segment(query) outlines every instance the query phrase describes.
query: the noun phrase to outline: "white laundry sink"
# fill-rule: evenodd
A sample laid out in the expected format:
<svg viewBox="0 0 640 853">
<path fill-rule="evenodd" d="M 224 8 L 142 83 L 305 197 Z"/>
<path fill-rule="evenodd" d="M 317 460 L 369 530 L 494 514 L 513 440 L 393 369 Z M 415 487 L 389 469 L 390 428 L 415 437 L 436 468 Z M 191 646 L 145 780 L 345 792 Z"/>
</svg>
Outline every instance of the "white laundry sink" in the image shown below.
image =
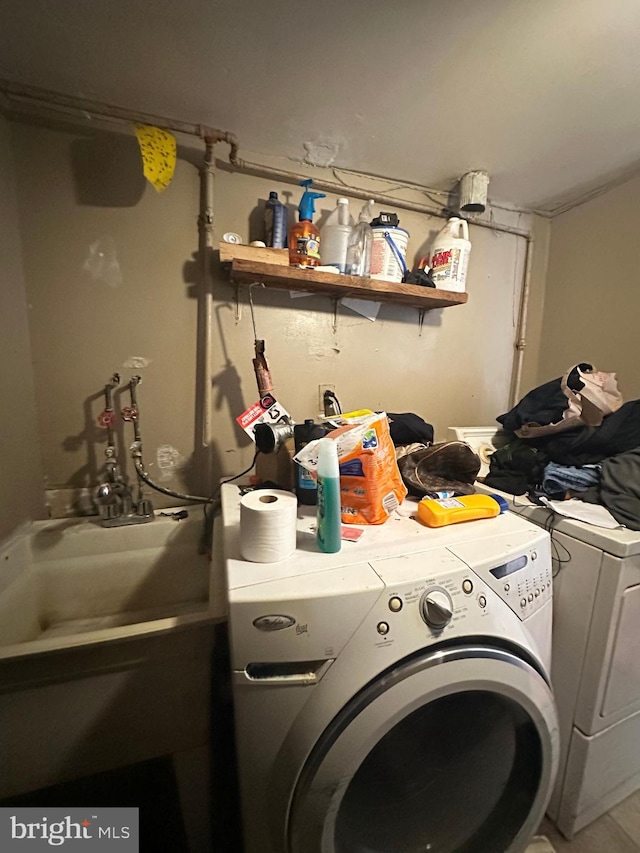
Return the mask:
<svg viewBox="0 0 640 853">
<path fill-rule="evenodd" d="M 0 659 L 135 635 L 143 632 L 166 631 L 210 617 L 210 558 L 202 552 L 201 541 L 204 531 L 203 507 L 189 508 L 188 518 L 179 520 L 158 515 L 150 523 L 104 529 L 95 519 L 60 519 L 34 523 L 11 539 L 0 551 Z"/>
</svg>

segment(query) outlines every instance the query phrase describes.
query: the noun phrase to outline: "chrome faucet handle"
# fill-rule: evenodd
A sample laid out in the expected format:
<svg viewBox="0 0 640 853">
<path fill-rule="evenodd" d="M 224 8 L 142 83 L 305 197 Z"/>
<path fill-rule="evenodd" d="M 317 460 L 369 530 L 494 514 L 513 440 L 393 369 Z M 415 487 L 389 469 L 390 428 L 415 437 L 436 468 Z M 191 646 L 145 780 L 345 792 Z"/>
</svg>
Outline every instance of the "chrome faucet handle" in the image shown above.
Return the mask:
<svg viewBox="0 0 640 853">
<path fill-rule="evenodd" d="M 117 504 L 102 504 L 99 509 L 100 511 L 100 516 L 102 520 L 107 520 L 114 519 L 118 518 L 120 514 L 118 508 Z"/>
</svg>

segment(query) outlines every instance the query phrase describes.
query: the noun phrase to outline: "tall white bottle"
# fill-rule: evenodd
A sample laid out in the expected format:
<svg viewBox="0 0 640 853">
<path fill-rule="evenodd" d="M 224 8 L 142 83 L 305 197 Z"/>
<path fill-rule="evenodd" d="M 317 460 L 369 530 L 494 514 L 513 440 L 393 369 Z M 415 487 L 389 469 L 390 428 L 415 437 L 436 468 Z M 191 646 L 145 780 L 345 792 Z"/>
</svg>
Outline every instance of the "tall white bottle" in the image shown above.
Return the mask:
<svg viewBox="0 0 640 853">
<path fill-rule="evenodd" d="M 339 198 L 335 209 L 330 215 L 320 232 L 320 251 L 322 264 L 336 266 L 341 273 L 345 273 L 348 242 L 355 222 L 349 212 L 349 201 L 345 198 Z"/>
<path fill-rule="evenodd" d="M 464 220 L 457 217 L 452 217 L 437 235 L 433 246 L 431 258 L 431 276 L 437 288 L 458 292 L 465 292 L 467 273 L 471 248 L 468 230 L 468 223 Z"/>
</svg>

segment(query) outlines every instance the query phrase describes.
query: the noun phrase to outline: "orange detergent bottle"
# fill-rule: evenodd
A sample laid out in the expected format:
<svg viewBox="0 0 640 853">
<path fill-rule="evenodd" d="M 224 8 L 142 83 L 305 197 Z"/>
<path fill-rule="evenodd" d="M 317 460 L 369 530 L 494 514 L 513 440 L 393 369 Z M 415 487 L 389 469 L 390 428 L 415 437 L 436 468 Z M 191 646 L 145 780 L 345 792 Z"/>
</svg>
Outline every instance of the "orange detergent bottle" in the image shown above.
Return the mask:
<svg viewBox="0 0 640 853">
<path fill-rule="evenodd" d="M 418 505 L 418 518 L 425 525 L 431 527 L 439 527 L 451 524 L 478 519 L 494 517 L 500 514 L 501 508 L 497 500 L 486 495 L 474 494 L 472 495 L 440 499 L 422 499 Z"/>
<path fill-rule="evenodd" d="M 314 202 L 316 198 L 324 198 L 325 194 L 309 191 L 313 179 L 308 179 L 300 182 L 301 186 L 305 187 L 299 206 L 299 221 L 290 228 L 288 241 L 289 251 L 289 262 L 290 266 L 306 268 L 314 267 L 321 264 L 320 251 L 320 234 L 319 230 L 312 220 L 315 211 Z"/>
</svg>

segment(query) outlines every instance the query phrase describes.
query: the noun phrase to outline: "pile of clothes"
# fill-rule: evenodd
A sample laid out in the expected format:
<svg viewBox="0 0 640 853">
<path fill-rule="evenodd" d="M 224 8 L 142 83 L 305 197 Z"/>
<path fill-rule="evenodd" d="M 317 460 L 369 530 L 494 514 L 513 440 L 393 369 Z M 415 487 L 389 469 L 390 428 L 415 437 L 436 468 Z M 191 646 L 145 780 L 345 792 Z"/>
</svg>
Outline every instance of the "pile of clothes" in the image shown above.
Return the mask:
<svg viewBox="0 0 640 853">
<path fill-rule="evenodd" d="M 530 392 L 510 411 L 498 417 L 497 421 L 512 435 L 511 440 L 492 455 L 485 485 L 516 495 L 545 496 L 554 500 L 573 498 L 605 506 L 619 523 L 633 530 L 640 530 L 640 399 L 625 403 L 618 389 L 615 374 L 595 370 L 591 364 L 584 362 L 573 366 L 561 377 L 546 383 Z"/>
</svg>

